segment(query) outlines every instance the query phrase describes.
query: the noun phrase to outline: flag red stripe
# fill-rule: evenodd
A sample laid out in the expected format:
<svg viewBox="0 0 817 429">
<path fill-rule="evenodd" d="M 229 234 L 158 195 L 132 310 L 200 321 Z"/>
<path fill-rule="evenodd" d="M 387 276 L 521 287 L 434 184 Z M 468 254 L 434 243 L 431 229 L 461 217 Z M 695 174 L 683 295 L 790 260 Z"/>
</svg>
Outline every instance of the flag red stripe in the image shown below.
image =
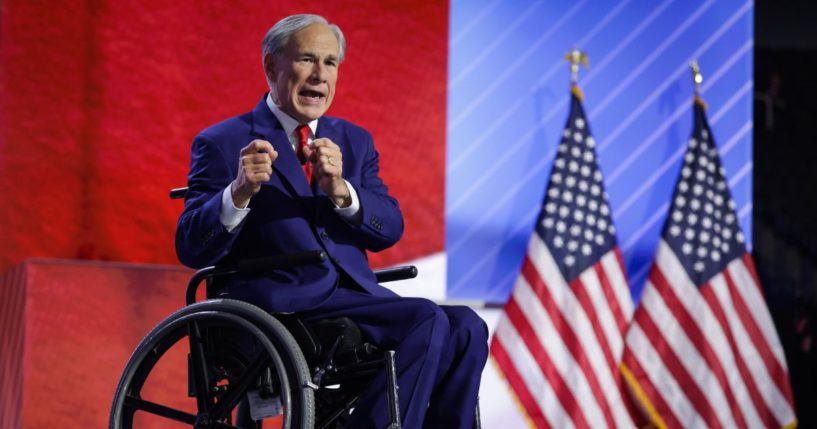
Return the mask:
<svg viewBox="0 0 817 429">
<path fill-rule="evenodd" d="M 593 266 L 601 285 L 601 288 L 606 298 L 606 302 L 612 313 L 617 324 L 619 333 L 623 336 L 626 331 L 628 322 L 624 315 L 618 300 L 613 290 L 613 287 L 600 261 Z M 619 269 L 623 270 L 623 266 L 619 265 Z"/>
<path fill-rule="evenodd" d="M 490 352 L 514 391 L 517 397 L 527 412 L 528 416 L 538 428 L 549 428 L 551 427 L 544 417 L 538 404 L 534 399 L 527 387 L 504 348 L 500 337 L 495 336 L 491 344 Z"/>
<path fill-rule="evenodd" d="M 613 374 L 617 373 L 618 369 L 618 365 L 613 356 L 605 334 L 602 328 L 598 317 L 588 317 L 598 342 L 610 369 Z M 597 314 L 584 284 L 578 276 L 571 284 L 570 287 L 586 314 L 591 315 Z M 597 262 L 596 266 L 600 265 Z"/>
<path fill-rule="evenodd" d="M 744 266 L 751 276 L 759 294 L 763 299 L 765 303 L 766 301 L 765 295 L 757 274 L 755 266 L 750 254 L 746 251 L 741 258 Z M 783 380 L 775 378 L 776 382 L 789 404 L 794 404 L 793 394 L 790 386 L 790 382 L 788 378 L 788 372 L 786 368 L 782 369 Z M 777 339 L 776 334 L 775 337 Z"/>
<path fill-rule="evenodd" d="M 543 307 L 550 317 L 556 329 L 560 334 L 565 345 L 583 372 L 593 394 L 609 426 L 615 426 L 611 410 L 607 402 L 600 384 L 586 354 L 586 352 L 581 346 L 577 336 L 556 304 L 546 284 L 529 257 L 526 257 L 521 270 L 522 274 L 539 299 Z"/>
<path fill-rule="evenodd" d="M 651 272 L 650 279 L 653 283 L 677 321 L 683 328 L 688 338 L 694 345 L 719 383 L 728 403 L 736 423 L 741 427 L 745 427 L 746 423 L 736 401 L 721 361 L 710 345 L 707 336 L 701 331 L 697 320 L 688 313 L 683 303 L 679 299 L 659 268 Z M 728 325 L 721 324 L 722 331 L 728 330 Z M 717 419 L 717 415 L 713 414 L 713 418 Z M 698 386 L 691 378 L 691 382 Z"/>
<path fill-rule="evenodd" d="M 751 315 L 751 311 L 737 290 L 734 281 L 727 269 L 723 273 L 725 279 L 736 311 L 752 341 L 763 360 L 771 377 L 782 392 L 788 403 L 793 403 L 790 389 L 788 389 L 788 379 L 787 372 L 782 366 L 775 356 L 755 320 Z M 749 287 L 757 287 L 755 283 Z M 788 422 L 778 422 L 784 424 Z"/>
<path fill-rule="evenodd" d="M 777 425 L 774 418 L 759 392 L 755 383 L 742 357 L 738 352 L 738 348 L 733 336 L 731 330 L 726 330 L 725 335 L 734 354 L 736 366 L 741 375 L 742 381 L 746 386 L 751 400 L 755 409 L 761 417 L 767 427 L 772 427 Z M 701 289 L 701 293 L 721 326 L 729 326 L 724 311 L 710 285 Z"/>
<path fill-rule="evenodd" d="M 624 348 L 623 361 L 638 382 L 639 386 L 651 402 L 656 411 L 670 428 L 681 428 L 683 426 L 660 392 L 655 387 L 635 356 L 632 353 L 628 346 Z M 636 313 L 636 319 L 647 316 L 646 312 L 641 311 Z M 638 323 L 637 320 L 632 323 Z"/>
<path fill-rule="evenodd" d="M 639 325 L 646 335 L 652 342 L 654 348 L 659 351 L 665 366 L 671 374 L 700 416 L 717 427 L 722 427 L 723 425 L 709 402 L 697 383 L 690 375 L 681 363 L 678 357 L 664 337 L 663 332 L 657 327 L 652 319 L 647 313 L 643 312 L 642 317 L 638 318 Z M 677 303 L 666 302 L 667 307 L 674 311 Z M 652 270 L 650 277 L 652 282 L 656 273 L 660 270 Z M 680 326 L 687 328 L 686 324 L 679 320 Z M 656 289 L 662 289 L 659 285 Z M 677 320 L 678 315 L 674 314 Z"/>
<path fill-rule="evenodd" d="M 506 317 L 511 321 L 547 380 L 555 392 L 565 411 L 571 418 L 577 427 L 587 428 L 589 425 L 578 402 L 540 342 L 536 334 L 525 316 L 512 296 L 505 308 Z"/>
</svg>

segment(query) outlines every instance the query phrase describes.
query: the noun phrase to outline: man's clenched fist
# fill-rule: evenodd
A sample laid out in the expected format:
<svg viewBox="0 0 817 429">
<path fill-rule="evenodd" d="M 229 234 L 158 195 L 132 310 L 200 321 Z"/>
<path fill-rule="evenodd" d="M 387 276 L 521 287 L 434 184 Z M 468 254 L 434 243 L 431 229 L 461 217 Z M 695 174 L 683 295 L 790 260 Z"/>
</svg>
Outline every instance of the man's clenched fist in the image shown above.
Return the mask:
<svg viewBox="0 0 817 429">
<path fill-rule="evenodd" d="M 342 153 L 338 145 L 327 138 L 318 138 L 313 141 L 311 145 L 303 148 L 305 157 L 313 164 L 313 175 L 318 185 L 335 203 L 338 207 L 347 207 L 351 202 L 351 197 L 345 181 L 342 176 L 343 170 L 343 166 Z"/>
<path fill-rule="evenodd" d="M 260 190 L 261 184 L 269 181 L 272 174 L 272 163 L 276 160 L 278 155 L 269 142 L 264 140 L 257 139 L 252 141 L 240 151 L 240 156 L 237 176 L 231 184 L 231 192 L 234 206 L 244 208 L 248 205 L 250 198 Z"/>
</svg>

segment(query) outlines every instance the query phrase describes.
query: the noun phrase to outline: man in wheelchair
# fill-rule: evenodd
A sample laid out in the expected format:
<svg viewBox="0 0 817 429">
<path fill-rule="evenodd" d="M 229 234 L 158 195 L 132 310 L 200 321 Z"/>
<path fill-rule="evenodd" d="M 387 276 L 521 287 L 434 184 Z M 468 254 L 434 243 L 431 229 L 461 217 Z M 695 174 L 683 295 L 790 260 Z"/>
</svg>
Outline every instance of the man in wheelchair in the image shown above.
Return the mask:
<svg viewBox="0 0 817 429">
<path fill-rule="evenodd" d="M 345 120 L 324 115 L 332 103 L 340 64 L 344 60 L 345 40 L 340 29 L 317 15 L 295 15 L 282 19 L 269 30 L 262 45 L 263 68 L 270 89 L 251 112 L 220 122 L 202 131 L 193 142 L 185 208 L 179 219 L 176 238 L 177 255 L 184 264 L 196 268 L 254 258 L 322 249 L 328 257 L 319 263 L 274 270 L 263 275 L 232 276 L 218 281 L 217 296 L 249 302 L 270 313 L 296 313 L 304 321 L 345 317 L 357 323 L 364 340 L 384 350 L 394 350 L 399 398 L 399 413 L 404 428 L 473 428 L 481 373 L 487 358 L 487 325 L 468 307 L 440 306 L 426 299 L 401 297 L 378 284 L 367 260 L 366 251 L 379 251 L 394 245 L 403 233 L 403 219 L 397 201 L 390 196 L 378 173 L 378 156 L 369 132 Z M 385 428 L 389 422 L 385 375 L 380 374 L 364 389 L 346 426 L 352 428 Z"/>
</svg>

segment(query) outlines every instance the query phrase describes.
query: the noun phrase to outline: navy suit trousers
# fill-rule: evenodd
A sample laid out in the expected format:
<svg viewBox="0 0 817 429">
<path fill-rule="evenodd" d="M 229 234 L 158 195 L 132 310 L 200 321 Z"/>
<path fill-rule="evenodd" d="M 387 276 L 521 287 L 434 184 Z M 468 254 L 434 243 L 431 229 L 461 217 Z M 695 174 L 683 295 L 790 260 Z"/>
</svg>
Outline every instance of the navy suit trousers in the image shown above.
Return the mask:
<svg viewBox="0 0 817 429">
<path fill-rule="evenodd" d="M 365 339 L 384 349 L 395 351 L 400 411 L 403 428 L 473 428 L 480 378 L 488 353 L 487 341 L 488 331 L 485 322 L 470 308 L 462 306 L 440 306 L 424 298 L 381 297 L 339 286 L 328 301 L 320 306 L 302 314 L 306 320 L 346 316 L 358 323 Z M 385 373 L 380 373 L 363 394 L 347 427 L 381 429 L 386 427 L 389 420 Z"/>
</svg>

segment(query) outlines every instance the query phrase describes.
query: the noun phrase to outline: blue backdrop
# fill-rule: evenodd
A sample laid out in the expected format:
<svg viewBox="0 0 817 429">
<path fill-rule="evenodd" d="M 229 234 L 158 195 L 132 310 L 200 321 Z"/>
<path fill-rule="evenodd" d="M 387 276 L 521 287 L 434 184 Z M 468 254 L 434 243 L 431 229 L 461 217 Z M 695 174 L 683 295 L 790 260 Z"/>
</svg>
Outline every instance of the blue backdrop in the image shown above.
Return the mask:
<svg viewBox="0 0 817 429">
<path fill-rule="evenodd" d="M 535 1 L 451 0 L 448 91 L 446 214 L 447 296 L 451 299 L 476 299 L 503 303 L 511 290 L 538 212 L 569 107 L 569 68 L 562 56 L 574 46 L 588 52 L 591 67 L 578 75 L 590 126 L 598 145 L 599 159 L 634 297 L 638 297 L 649 269 L 692 125 L 692 85 L 689 61 L 697 58 L 705 79 L 700 92 L 709 106 L 708 115 L 738 209 L 741 226 L 751 244 L 752 180 L 753 1 L 729 0 Z"/>
</svg>

